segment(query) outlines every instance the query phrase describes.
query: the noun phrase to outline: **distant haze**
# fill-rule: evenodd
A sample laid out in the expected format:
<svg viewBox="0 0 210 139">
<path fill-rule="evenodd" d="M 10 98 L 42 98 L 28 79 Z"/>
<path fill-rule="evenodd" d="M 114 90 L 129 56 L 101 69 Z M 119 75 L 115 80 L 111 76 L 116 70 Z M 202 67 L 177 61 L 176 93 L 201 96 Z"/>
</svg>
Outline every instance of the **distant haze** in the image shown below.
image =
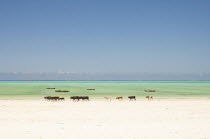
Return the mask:
<svg viewBox="0 0 210 139">
<path fill-rule="evenodd" d="M 210 17 L 210 1 L 206 0 L 178 0 L 174 1 L 158 0 L 107 0 L 103 1 L 89 0 L 71 0 L 67 1 L 45 0 L 28 1 L 6 0 L 0 0 L 0 80 L 210 80 Z"/>
<path fill-rule="evenodd" d="M 182 73 L 183 74 L 162 73 L 103 73 L 105 74 L 99 73 L 53 73 L 0 73 L 0 79 L 3 80 L 209 80 L 210 78 L 210 73 L 201 74 L 191 73 L 186 74 Z"/>
</svg>

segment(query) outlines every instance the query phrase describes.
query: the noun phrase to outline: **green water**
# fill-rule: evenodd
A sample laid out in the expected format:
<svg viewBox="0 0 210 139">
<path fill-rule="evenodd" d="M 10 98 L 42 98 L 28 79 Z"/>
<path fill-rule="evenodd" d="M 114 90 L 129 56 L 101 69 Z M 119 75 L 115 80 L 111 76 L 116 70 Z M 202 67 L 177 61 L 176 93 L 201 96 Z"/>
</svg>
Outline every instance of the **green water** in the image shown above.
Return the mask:
<svg viewBox="0 0 210 139">
<path fill-rule="evenodd" d="M 84 95 L 100 97 L 105 96 L 125 96 L 132 95 L 141 96 L 152 95 L 156 97 L 210 97 L 210 81 L 0 81 L 0 97 L 6 97 L 4 96 L 11 97 L 25 96 L 34 97 L 41 97 L 51 95 L 61 96 Z M 51 90 L 45 89 L 49 87 L 54 87 L 58 90 L 67 90 L 71 91 L 67 93 L 56 93 L 55 90 Z M 158 90 L 155 92 L 146 92 L 143 90 Z M 86 89 L 96 89 L 89 91 Z"/>
</svg>

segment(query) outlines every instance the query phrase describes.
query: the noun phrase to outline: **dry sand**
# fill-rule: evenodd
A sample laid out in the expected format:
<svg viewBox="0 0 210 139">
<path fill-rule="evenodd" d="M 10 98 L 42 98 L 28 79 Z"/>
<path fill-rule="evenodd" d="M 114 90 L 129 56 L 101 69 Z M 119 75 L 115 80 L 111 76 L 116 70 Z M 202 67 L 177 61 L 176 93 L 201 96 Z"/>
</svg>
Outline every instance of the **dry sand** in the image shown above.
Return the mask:
<svg viewBox="0 0 210 139">
<path fill-rule="evenodd" d="M 210 139 L 210 99 L 161 99 L 152 101 L 143 100 L 139 100 L 135 102 L 129 102 L 127 99 L 121 102 L 115 101 L 110 102 L 103 100 L 92 100 L 89 102 L 80 102 L 76 103 L 69 100 L 62 102 L 47 102 L 43 100 L 0 100 L 0 138 L 3 139 Z"/>
</svg>

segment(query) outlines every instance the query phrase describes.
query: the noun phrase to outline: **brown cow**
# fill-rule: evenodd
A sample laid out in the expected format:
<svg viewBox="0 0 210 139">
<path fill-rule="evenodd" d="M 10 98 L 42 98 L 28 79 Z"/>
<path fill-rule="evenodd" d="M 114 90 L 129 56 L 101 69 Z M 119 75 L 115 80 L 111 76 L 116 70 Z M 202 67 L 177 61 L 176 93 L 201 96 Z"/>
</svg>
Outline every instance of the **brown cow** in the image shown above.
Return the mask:
<svg viewBox="0 0 210 139">
<path fill-rule="evenodd" d="M 153 100 L 153 96 L 147 96 L 145 97 L 149 100 Z"/>
<path fill-rule="evenodd" d="M 123 97 L 116 97 L 117 100 L 123 100 Z"/>
</svg>

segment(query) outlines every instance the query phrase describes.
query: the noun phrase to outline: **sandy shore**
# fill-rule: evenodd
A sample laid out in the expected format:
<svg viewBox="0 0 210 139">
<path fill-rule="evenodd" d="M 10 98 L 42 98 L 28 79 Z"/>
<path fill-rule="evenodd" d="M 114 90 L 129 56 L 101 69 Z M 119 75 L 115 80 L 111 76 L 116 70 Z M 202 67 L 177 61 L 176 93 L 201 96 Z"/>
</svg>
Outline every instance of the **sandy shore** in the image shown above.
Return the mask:
<svg viewBox="0 0 210 139">
<path fill-rule="evenodd" d="M 69 100 L 62 102 L 47 102 L 43 100 L 0 100 L 0 138 L 5 139 L 112 139 L 188 139 L 210 139 L 210 99 L 161 99 L 152 101 L 143 100 L 139 100 L 135 102 L 129 102 L 127 99 L 121 102 L 115 101 L 110 102 L 103 100 L 92 100 L 89 102 L 80 102 L 76 103 Z"/>
</svg>

